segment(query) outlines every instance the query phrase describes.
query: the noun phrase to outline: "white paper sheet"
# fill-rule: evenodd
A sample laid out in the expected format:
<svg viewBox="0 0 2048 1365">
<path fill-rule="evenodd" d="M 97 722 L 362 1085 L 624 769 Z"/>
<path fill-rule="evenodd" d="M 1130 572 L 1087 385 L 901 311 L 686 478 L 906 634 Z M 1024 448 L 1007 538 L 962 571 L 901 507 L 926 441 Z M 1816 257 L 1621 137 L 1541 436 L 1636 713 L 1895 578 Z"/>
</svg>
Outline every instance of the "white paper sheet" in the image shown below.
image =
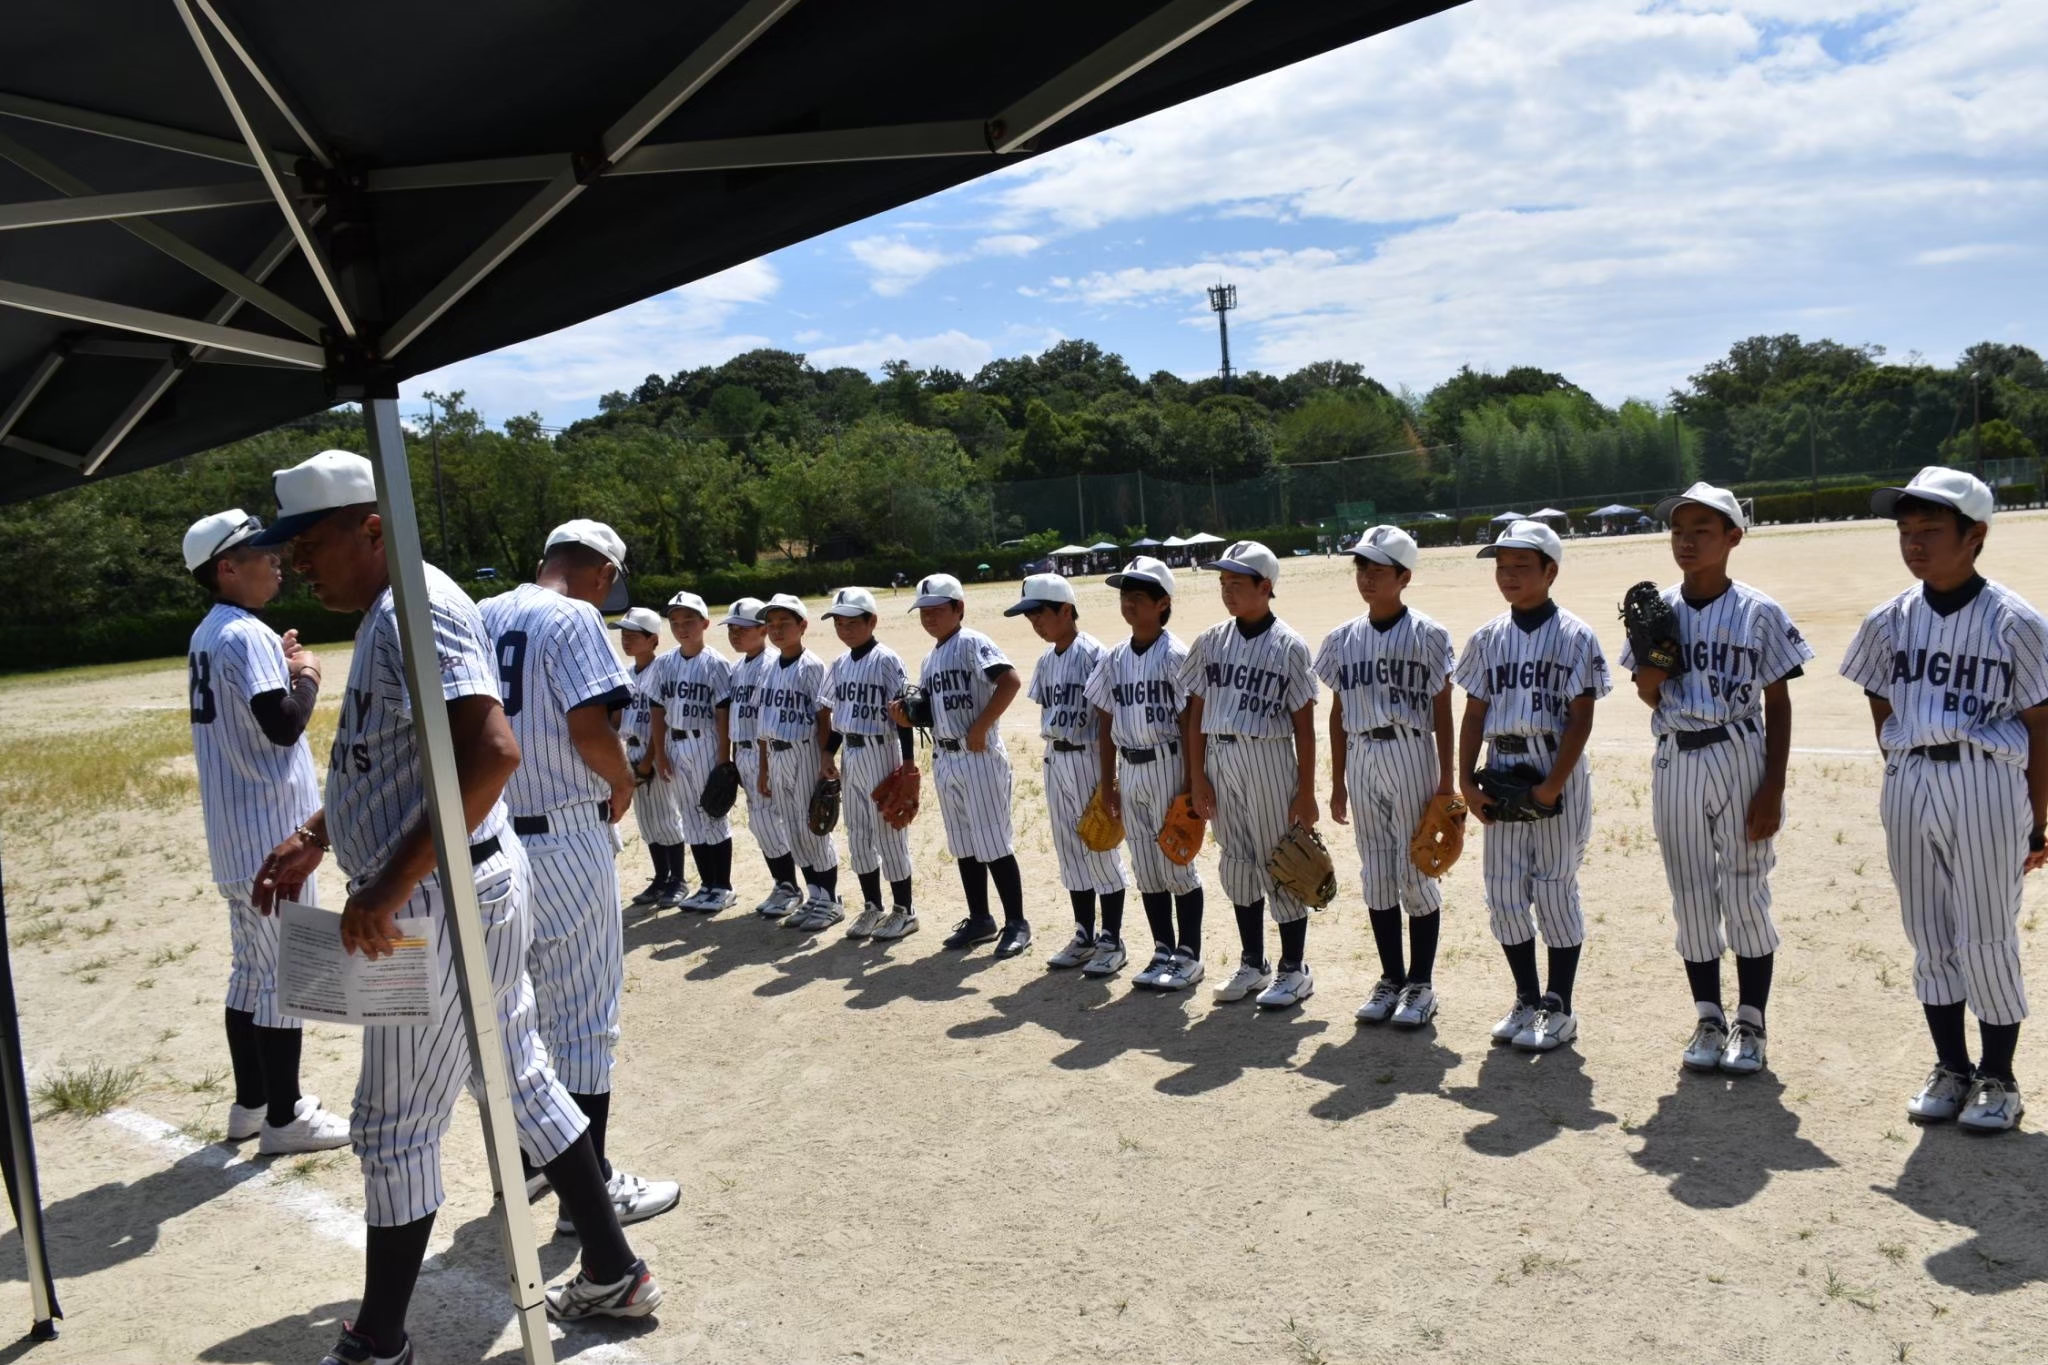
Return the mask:
<svg viewBox="0 0 2048 1365">
<path fill-rule="evenodd" d="M 374 960 L 344 951 L 340 938 L 341 913 L 283 900 L 276 909 L 280 920 L 279 981 L 280 1005 L 284 1013 L 302 1018 L 351 1025 L 423 1025 L 439 1019 L 445 1003 L 440 995 L 435 944 L 441 925 L 432 917 L 397 919 L 398 939 L 391 954 Z"/>
</svg>

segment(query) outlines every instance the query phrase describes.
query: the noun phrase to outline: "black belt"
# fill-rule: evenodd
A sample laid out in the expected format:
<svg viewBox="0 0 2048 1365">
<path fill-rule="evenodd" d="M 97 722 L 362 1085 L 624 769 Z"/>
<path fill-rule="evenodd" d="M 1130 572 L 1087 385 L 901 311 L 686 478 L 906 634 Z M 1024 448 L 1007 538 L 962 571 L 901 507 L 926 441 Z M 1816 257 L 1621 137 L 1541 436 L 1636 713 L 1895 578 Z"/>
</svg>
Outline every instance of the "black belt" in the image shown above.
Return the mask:
<svg viewBox="0 0 2048 1365">
<path fill-rule="evenodd" d="M 1221 743 L 1235 743 L 1239 741 L 1240 735 L 1225 733 L 1217 733 L 1206 736 L 1210 742 Z"/>
<path fill-rule="evenodd" d="M 870 735 L 855 733 L 846 733 L 842 737 L 846 745 L 851 748 L 861 748 L 871 745 L 881 745 L 887 737 L 876 735 Z"/>
<path fill-rule="evenodd" d="M 550 834 L 550 819 L 545 814 L 537 816 L 514 816 L 512 820 L 513 832 L 522 837 Z M 607 799 L 596 803 L 602 819 L 609 824 L 611 817 L 611 802 Z"/>
<path fill-rule="evenodd" d="M 1054 739 L 1049 742 L 1048 747 L 1051 752 L 1070 753 L 1086 752 L 1090 746 L 1083 744 L 1079 744 L 1060 739 Z"/>
<path fill-rule="evenodd" d="M 1917 746 L 1908 750 L 1909 755 L 1923 757 L 1935 762 L 1952 763 L 1960 762 L 1962 758 L 1962 745 L 1959 741 L 1938 744 Z"/>
<path fill-rule="evenodd" d="M 1424 732 L 1413 730 L 1403 726 L 1387 725 L 1359 732 L 1360 737 L 1374 741 L 1388 741 L 1401 738 L 1414 737 L 1421 737 Z"/>
<path fill-rule="evenodd" d="M 962 741 L 958 739 L 939 738 L 934 741 L 939 749 L 951 752 L 960 752 L 963 747 Z"/>
<path fill-rule="evenodd" d="M 757 742 L 751 738 L 744 740 L 733 740 L 732 743 L 735 748 L 742 747 L 751 747 Z"/>
<path fill-rule="evenodd" d="M 1497 753 L 1510 754 L 1530 754 L 1535 741 L 1540 741 L 1550 749 L 1555 750 L 1558 746 L 1557 736 L 1545 733 L 1537 736 L 1503 735 L 1489 737 L 1488 742 Z"/>
<path fill-rule="evenodd" d="M 789 741 L 777 739 L 769 739 L 765 741 L 772 751 L 779 752 L 789 751 L 796 747 L 802 741 Z"/>
<path fill-rule="evenodd" d="M 671 728 L 669 732 L 672 739 L 679 740 L 692 739 L 710 733 L 703 730 L 687 730 Z"/>
<path fill-rule="evenodd" d="M 471 846 L 469 850 L 473 867 L 481 865 L 497 855 L 501 850 L 501 840 L 494 836 Z"/>
<path fill-rule="evenodd" d="M 1134 764 L 1146 764 L 1157 760 L 1162 749 L 1169 754 L 1176 755 L 1180 752 L 1178 742 L 1169 742 L 1160 746 L 1140 748 L 1125 747 L 1120 749 L 1121 756 L 1127 761 Z"/>
<path fill-rule="evenodd" d="M 1751 717 L 1730 725 L 1720 725 L 1696 730 L 1671 732 L 1678 750 L 1689 752 L 1728 742 L 1738 733 L 1754 735 L 1758 733 L 1755 719 Z"/>
</svg>

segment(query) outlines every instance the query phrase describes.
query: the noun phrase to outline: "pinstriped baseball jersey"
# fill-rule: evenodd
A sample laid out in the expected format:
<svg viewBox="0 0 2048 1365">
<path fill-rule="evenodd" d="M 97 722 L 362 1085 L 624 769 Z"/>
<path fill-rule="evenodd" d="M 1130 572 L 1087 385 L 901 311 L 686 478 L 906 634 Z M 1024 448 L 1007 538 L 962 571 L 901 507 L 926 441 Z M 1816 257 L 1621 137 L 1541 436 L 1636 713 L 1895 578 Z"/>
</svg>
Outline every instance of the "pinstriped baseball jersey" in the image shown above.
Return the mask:
<svg viewBox="0 0 2048 1365">
<path fill-rule="evenodd" d="M 892 735 L 895 728 L 886 708 L 905 691 L 907 677 L 901 658 L 886 645 L 872 639 L 860 649 L 844 653 L 832 660 L 826 671 L 820 703 L 831 711 L 832 728 L 843 734 Z"/>
<path fill-rule="evenodd" d="M 1453 678 L 1467 694 L 1487 703 L 1484 735 L 1560 735 L 1566 726 L 1571 701 L 1584 694 L 1606 697 L 1612 684 L 1597 636 L 1582 619 L 1550 602 L 1530 613 L 1504 612 L 1476 631 L 1456 662 Z"/>
<path fill-rule="evenodd" d="M 1194 641 L 1181 668 L 1181 682 L 1188 693 L 1205 697 L 1201 728 L 1206 735 L 1223 733 L 1259 738 L 1292 737 L 1292 714 L 1315 701 L 1318 693 L 1310 652 L 1303 638 L 1282 620 L 1271 615 L 1248 636 L 1232 618 L 1204 630 Z"/>
<path fill-rule="evenodd" d="M 994 681 L 990 671 L 1011 667 L 1010 661 L 986 634 L 964 627 L 933 647 L 921 667 L 921 686 L 931 695 L 934 715 L 933 734 L 940 739 L 963 738 L 994 694 Z"/>
<path fill-rule="evenodd" d="M 1434 729 L 1434 698 L 1444 688 L 1456 663 L 1449 631 L 1429 617 L 1406 607 L 1385 629 L 1377 626 L 1364 614 L 1332 630 L 1319 645 L 1314 661 L 1315 674 L 1341 699 L 1343 722 L 1348 733 L 1356 734 L 1393 725 L 1427 733 Z"/>
<path fill-rule="evenodd" d="M 1982 749 L 2004 762 L 2025 766 L 2028 754 L 2028 731 L 2018 712 L 2048 701 L 2048 621 L 2026 601 L 2000 584 L 1979 578 L 1953 596 L 1969 598 L 1945 613 L 1936 609 L 1923 585 L 1915 585 L 1869 614 L 1840 665 L 1841 674 L 1893 706 L 1879 740 L 1888 755 L 1915 747 L 1961 741 Z"/>
<path fill-rule="evenodd" d="M 290 746 L 278 747 L 265 735 L 249 704 L 256 695 L 289 691 L 289 677 L 279 637 L 257 617 L 237 605 L 216 602 L 193 634 L 188 655 L 189 712 L 212 875 L 218 885 L 251 880 L 269 853 L 321 805 L 309 747 L 303 736 Z"/>
<path fill-rule="evenodd" d="M 651 726 L 652 700 L 642 684 L 654 665 L 652 659 L 647 666 L 629 665 L 627 676 L 629 702 L 621 717 L 620 732 L 628 753 L 629 760 L 637 764 L 647 755 Z"/>
<path fill-rule="evenodd" d="M 1050 645 L 1038 659 L 1028 691 L 1030 698 L 1041 706 L 1041 738 L 1048 740 L 1058 739 L 1073 743 L 1093 743 L 1097 734 L 1095 717 L 1086 696 L 1087 685 L 1109 652 L 1097 639 L 1081 631 L 1063 653 Z"/>
<path fill-rule="evenodd" d="M 327 825 L 337 863 L 354 882 L 380 871 L 407 827 L 423 815 L 423 789 L 393 596 L 388 586 L 376 599 L 359 626 L 326 781 Z M 476 605 L 441 570 L 425 564 L 424 571 L 444 701 L 474 696 L 500 700 L 496 665 L 486 629 Z M 505 833 L 507 809 L 501 798 L 471 833 L 473 843 Z"/>
<path fill-rule="evenodd" d="M 504 791 L 508 809 L 515 815 L 540 815 L 574 805 L 601 802 L 610 796 L 610 786 L 585 764 L 568 730 L 567 712 L 627 687 L 628 677 L 615 658 L 598 608 L 536 584 L 525 584 L 485 601 L 479 609 L 493 643 L 505 712 L 519 746 L 520 761 Z"/>
<path fill-rule="evenodd" d="M 1661 736 L 1674 730 L 1702 730 L 1741 721 L 1760 714 L 1765 687 L 1798 674 L 1814 653 L 1778 603 L 1737 580 L 1725 592 L 1698 608 L 1684 598 L 1681 584 L 1667 588 L 1660 594 L 1675 615 L 1687 671 L 1663 683 L 1652 719 L 1653 734 Z M 1631 674 L 1637 668 L 1631 646 L 1624 646 L 1620 666 Z"/>
<path fill-rule="evenodd" d="M 730 671 L 731 707 L 729 719 L 729 738 L 735 743 L 754 740 L 758 735 L 758 692 L 764 671 L 771 666 L 776 656 L 764 647 L 754 654 L 733 661 Z"/>
<path fill-rule="evenodd" d="M 693 657 L 686 657 L 680 649 L 658 657 L 643 677 L 642 685 L 655 705 L 663 708 L 669 729 L 715 729 L 717 709 L 732 700 L 731 664 L 708 645 Z"/>
<path fill-rule="evenodd" d="M 826 671 L 823 662 L 808 648 L 793 659 L 784 659 L 775 654 L 761 674 L 757 698 L 759 707 L 758 738 L 795 742 L 815 738 L 817 712 Z"/>
<path fill-rule="evenodd" d="M 1141 652 L 1129 638 L 1109 650 L 1089 680 L 1084 695 L 1094 707 L 1111 715 L 1111 741 L 1121 748 L 1148 748 L 1179 739 L 1178 717 L 1186 707 L 1187 695 L 1180 676 L 1189 648 L 1168 630 Z"/>
</svg>

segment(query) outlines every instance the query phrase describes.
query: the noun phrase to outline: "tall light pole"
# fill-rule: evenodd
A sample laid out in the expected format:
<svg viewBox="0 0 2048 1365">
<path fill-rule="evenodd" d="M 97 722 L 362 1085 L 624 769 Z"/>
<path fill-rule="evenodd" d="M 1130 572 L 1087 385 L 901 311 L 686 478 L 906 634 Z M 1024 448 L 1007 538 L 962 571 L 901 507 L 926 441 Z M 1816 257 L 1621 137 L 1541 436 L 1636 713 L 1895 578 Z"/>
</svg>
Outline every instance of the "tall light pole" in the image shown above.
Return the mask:
<svg viewBox="0 0 2048 1365">
<path fill-rule="evenodd" d="M 1237 307 L 1237 292 L 1234 285 L 1220 284 L 1209 287 L 1207 291 L 1210 307 L 1218 317 L 1221 348 L 1221 365 L 1220 374 L 1224 392 L 1229 394 L 1232 390 L 1233 373 L 1229 356 L 1227 312 Z"/>
<path fill-rule="evenodd" d="M 1972 439 L 1972 455 L 1975 474 L 1981 479 L 1984 472 L 1979 433 L 1979 427 L 1981 423 L 1980 398 L 1980 370 L 1971 372 L 1973 423 L 1971 431 Z"/>
</svg>

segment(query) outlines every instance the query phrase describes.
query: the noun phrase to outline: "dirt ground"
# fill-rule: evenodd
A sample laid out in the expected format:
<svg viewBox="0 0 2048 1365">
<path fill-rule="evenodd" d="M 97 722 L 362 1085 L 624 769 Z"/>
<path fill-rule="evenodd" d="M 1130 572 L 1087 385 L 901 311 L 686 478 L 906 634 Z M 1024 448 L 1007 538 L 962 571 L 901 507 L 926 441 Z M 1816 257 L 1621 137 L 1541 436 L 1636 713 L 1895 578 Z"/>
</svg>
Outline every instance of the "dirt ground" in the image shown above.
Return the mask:
<svg viewBox="0 0 2048 1365">
<path fill-rule="evenodd" d="M 1902 1109 L 1930 1062 L 1877 821 L 1878 762 L 1862 698 L 1833 672 L 1862 613 L 1909 582 L 1884 524 L 1764 530 L 1737 552 L 1736 571 L 1785 603 L 1820 655 L 1798 683 L 1788 819 L 1775 886 L 1784 947 L 1771 1009 L 1771 1071 L 1740 1083 L 1680 1074 L 1677 1055 L 1694 1022 L 1650 829 L 1648 713 L 1625 692 L 1600 705 L 1593 746 L 1597 825 L 1584 876 L 1591 932 L 1577 993 L 1584 1026 L 1576 1046 L 1535 1060 L 1488 1043 L 1512 989 L 1481 909 L 1476 855 L 1449 876 L 1436 1027 L 1407 1035 L 1355 1026 L 1351 1013 L 1378 972 L 1346 832 L 1336 840 L 1347 891 L 1310 929 L 1318 995 L 1281 1015 L 1045 972 L 1068 921 L 1042 805 L 1035 708 L 1020 701 L 1003 728 L 1019 773 L 1017 826 L 1039 944 L 1014 963 L 942 952 L 938 941 L 962 904 L 933 809 L 913 829 L 925 932 L 894 946 L 802 939 L 744 913 L 768 886 L 755 850 L 739 835 L 741 909 L 710 920 L 671 914 L 633 925 L 611 1148 L 627 1169 L 682 1181 L 683 1207 L 632 1232 L 668 1294 L 655 1320 L 569 1332 L 557 1350 L 593 1361 L 1497 1360 L 1562 1350 L 1597 1360 L 2038 1360 L 2048 1317 L 2048 1142 L 2035 1123 L 1995 1140 L 1909 1126 Z M 65 1331 L 36 1361 L 315 1360 L 360 1290 L 360 1183 L 349 1155 L 268 1163 L 218 1141 L 229 1098 L 219 1010 L 228 949 L 183 741 L 181 662 L 0 683 L 0 805 L 13 950 L 33 1084 L 89 1067 L 135 1068 L 133 1092 L 101 1118 L 48 1117 L 37 1131 Z M 513 1357 L 474 1108 L 463 1102 L 448 1145 L 450 1195 L 411 1321 L 425 1361 Z M 1615 604 L 1631 581 L 1675 576 L 1660 539 L 1571 543 L 1557 595 L 1620 652 Z M 1463 638 L 1501 607 L 1488 570 L 1466 550 L 1428 551 L 1409 597 Z M 1277 607 L 1310 641 L 1359 610 L 1346 560 L 1287 561 Z M 2037 602 L 2048 603 L 2048 514 L 2001 517 L 1984 567 Z M 358 1065 L 350 1030 L 314 1025 L 305 1051 L 308 1087 L 344 1108 Z M 971 590 L 970 617 L 1027 668 L 1038 648 L 1001 585 Z M 2022 916 L 2028 971 L 2048 981 L 2048 879 L 2032 878 Z M 0 1237 L 0 1320 L 29 1321 L 18 1235 Z M 1175 626 L 1185 639 L 1221 615 L 1211 578 L 1186 574 Z M 925 650 L 906 595 L 885 599 L 884 637 L 914 662 Z M 1206 952 L 1213 982 L 1236 952 L 1228 911 L 1213 891 Z M 1116 638 L 1114 595 L 1095 578 L 1082 588 L 1084 629 Z M 2019 1073 L 2048 1104 L 2048 1064 L 2030 1032 Z M 567 1272 L 574 1241 L 552 1240 L 541 1255 L 550 1276 Z M 629 840 L 621 875 L 644 881 L 645 850 Z M 315 752 L 334 724 L 330 686 Z"/>
</svg>

